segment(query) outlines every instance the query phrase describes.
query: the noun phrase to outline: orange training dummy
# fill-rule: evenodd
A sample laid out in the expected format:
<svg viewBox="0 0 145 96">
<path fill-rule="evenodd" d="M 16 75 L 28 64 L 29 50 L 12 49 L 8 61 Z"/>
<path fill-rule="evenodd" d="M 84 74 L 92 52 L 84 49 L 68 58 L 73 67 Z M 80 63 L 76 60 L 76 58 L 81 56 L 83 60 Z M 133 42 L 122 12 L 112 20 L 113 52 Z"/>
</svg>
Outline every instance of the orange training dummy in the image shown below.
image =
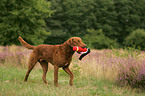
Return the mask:
<svg viewBox="0 0 145 96">
<path fill-rule="evenodd" d="M 79 61 L 80 60 L 85 56 L 90 53 L 90 49 L 88 48 L 83 48 L 75 46 L 73 47 L 73 51 L 75 51 L 83 54 L 79 57 Z"/>
</svg>

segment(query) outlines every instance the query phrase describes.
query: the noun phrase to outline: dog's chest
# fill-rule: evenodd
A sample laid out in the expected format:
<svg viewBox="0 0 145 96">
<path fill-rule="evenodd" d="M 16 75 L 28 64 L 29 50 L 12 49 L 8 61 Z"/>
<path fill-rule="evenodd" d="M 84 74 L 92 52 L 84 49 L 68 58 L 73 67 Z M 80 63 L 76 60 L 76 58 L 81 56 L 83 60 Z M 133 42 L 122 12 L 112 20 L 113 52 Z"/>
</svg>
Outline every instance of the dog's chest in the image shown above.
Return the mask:
<svg viewBox="0 0 145 96">
<path fill-rule="evenodd" d="M 53 64 L 55 64 L 61 67 L 66 66 L 69 64 L 70 64 L 71 60 L 70 58 L 66 58 L 62 56 L 57 56 L 53 58 Z"/>
<path fill-rule="evenodd" d="M 68 56 L 68 57 L 64 54 L 55 54 L 53 57 L 53 64 L 57 65 L 61 67 L 66 66 L 69 64 L 70 64 L 71 60 L 72 60 L 72 56 Z"/>
</svg>

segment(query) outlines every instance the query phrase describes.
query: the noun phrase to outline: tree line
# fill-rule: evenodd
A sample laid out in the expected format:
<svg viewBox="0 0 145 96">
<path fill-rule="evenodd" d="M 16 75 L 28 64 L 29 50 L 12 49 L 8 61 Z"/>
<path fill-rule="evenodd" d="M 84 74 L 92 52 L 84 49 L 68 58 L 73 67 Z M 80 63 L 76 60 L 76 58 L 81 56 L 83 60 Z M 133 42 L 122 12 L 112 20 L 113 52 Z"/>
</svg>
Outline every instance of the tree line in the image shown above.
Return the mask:
<svg viewBox="0 0 145 96">
<path fill-rule="evenodd" d="M 50 44 L 58 44 L 62 43 L 69 38 L 73 36 L 77 36 L 81 37 L 90 48 L 100 49 L 105 48 L 112 48 L 110 47 L 119 48 L 125 46 L 134 46 L 138 47 L 143 50 L 145 49 L 145 11 L 145 0 L 46 0 L 1 0 L 0 9 L 1 10 L 0 17 L 0 45 L 4 45 L 19 44 L 17 37 L 21 36 L 28 42 L 35 45 L 43 43 Z"/>
</svg>

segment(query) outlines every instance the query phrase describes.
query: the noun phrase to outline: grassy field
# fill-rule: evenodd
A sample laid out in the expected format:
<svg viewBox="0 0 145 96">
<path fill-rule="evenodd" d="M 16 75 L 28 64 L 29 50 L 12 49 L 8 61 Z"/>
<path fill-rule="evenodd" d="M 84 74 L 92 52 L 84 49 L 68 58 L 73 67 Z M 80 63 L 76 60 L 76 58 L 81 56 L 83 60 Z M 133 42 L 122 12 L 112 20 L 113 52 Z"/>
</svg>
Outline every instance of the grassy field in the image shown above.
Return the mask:
<svg viewBox="0 0 145 96">
<path fill-rule="evenodd" d="M 0 72 L 0 96 L 145 96 L 145 93 L 143 88 L 133 88 L 128 85 L 120 86 L 116 83 L 119 72 L 118 65 L 117 63 L 113 63 L 117 60 L 115 59 L 111 59 L 110 55 L 109 55 L 110 50 L 100 50 L 101 51 L 92 50 L 92 52 L 81 61 L 78 60 L 79 55 L 77 54 L 74 55 L 72 63 L 70 67 L 75 76 L 74 80 L 74 84 L 73 86 L 69 86 L 69 77 L 61 68 L 59 71 L 59 83 L 60 87 L 55 87 L 53 81 L 53 66 L 50 65 L 49 72 L 48 70 L 47 77 L 48 85 L 45 85 L 42 80 L 42 69 L 38 63 L 34 69 L 30 74 L 28 81 L 29 82 L 23 82 L 24 77 L 27 70 L 27 60 L 30 52 L 26 49 L 22 47 L 21 46 L 18 51 L 16 46 L 8 47 L 9 48 L 5 50 L 7 51 L 3 51 L 3 47 L 0 48 L 1 55 Z M 8 57 L 1 53 L 6 53 L 6 52 L 10 55 Z M 144 52 L 142 57 L 141 55 L 140 59 L 143 58 L 144 60 Z M 21 56 L 19 52 L 23 52 L 23 54 L 21 54 Z M 18 53 L 19 55 L 20 56 L 16 56 Z M 112 63 L 110 65 L 110 62 L 114 62 Z M 107 51 L 108 54 L 106 54 L 106 51 Z M 13 54 L 10 52 L 14 52 Z"/>
</svg>

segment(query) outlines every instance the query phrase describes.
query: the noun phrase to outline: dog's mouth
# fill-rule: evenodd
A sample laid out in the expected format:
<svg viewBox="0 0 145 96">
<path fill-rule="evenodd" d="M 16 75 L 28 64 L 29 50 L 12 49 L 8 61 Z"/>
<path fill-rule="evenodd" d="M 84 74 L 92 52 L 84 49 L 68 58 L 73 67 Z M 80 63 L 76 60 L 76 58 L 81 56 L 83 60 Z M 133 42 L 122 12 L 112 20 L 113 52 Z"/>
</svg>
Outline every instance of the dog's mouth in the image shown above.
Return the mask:
<svg viewBox="0 0 145 96">
<path fill-rule="evenodd" d="M 84 49 L 85 48 L 87 47 L 80 47 Z"/>
<path fill-rule="evenodd" d="M 79 46 L 84 49 L 85 48 L 87 47 L 85 43 L 83 46 Z"/>
</svg>

